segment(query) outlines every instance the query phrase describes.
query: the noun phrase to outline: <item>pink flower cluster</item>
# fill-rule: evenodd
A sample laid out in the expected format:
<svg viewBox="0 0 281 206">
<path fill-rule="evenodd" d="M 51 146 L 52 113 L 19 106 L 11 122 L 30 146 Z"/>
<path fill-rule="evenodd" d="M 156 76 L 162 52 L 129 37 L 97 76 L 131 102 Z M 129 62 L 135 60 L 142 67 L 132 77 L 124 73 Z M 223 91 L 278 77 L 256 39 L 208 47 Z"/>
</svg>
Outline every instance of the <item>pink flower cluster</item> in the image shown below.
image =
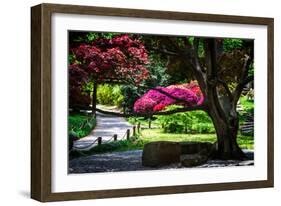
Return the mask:
<svg viewBox="0 0 281 206">
<path fill-rule="evenodd" d="M 159 111 L 164 110 L 167 106 L 176 104 L 177 105 L 181 105 L 185 107 L 188 107 L 202 104 L 204 100 L 202 93 L 198 85 L 191 88 L 187 88 L 187 84 L 184 84 L 184 86 L 176 85 L 172 85 L 165 88 L 163 87 L 157 87 L 153 89 L 150 90 L 137 100 L 134 105 L 134 111 L 138 113 L 151 113 Z"/>
<path fill-rule="evenodd" d="M 202 92 L 199 86 L 197 81 L 195 80 L 191 81 L 190 82 L 190 83 L 181 84 L 173 85 L 168 86 L 167 88 L 179 88 L 191 90 L 193 92 L 194 92 L 199 99 L 198 103 L 197 104 L 197 105 L 201 105 L 204 101 L 204 97 Z"/>
</svg>

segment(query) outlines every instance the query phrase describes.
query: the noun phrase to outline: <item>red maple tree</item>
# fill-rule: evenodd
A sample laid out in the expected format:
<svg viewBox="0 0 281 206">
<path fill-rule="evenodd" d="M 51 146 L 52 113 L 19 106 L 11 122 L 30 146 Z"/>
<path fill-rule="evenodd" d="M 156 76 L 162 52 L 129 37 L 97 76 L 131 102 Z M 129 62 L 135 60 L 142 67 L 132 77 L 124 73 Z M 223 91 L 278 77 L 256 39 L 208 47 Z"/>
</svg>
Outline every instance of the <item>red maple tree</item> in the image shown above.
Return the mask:
<svg viewBox="0 0 281 206">
<path fill-rule="evenodd" d="M 121 83 L 138 84 L 149 77 L 149 72 L 146 67 L 149 62 L 147 52 L 143 44 L 140 40 L 133 38 L 126 34 L 118 35 L 110 39 L 104 38 L 99 38 L 90 43 L 82 43 L 74 48 L 70 48 L 70 54 L 72 57 L 69 67 L 69 75 L 70 91 L 69 93 L 70 105 L 78 105 L 84 103 L 89 105 L 90 99 L 88 94 L 83 93 L 83 86 L 87 82 L 92 81 L 96 83 L 110 82 L 111 83 Z"/>
</svg>

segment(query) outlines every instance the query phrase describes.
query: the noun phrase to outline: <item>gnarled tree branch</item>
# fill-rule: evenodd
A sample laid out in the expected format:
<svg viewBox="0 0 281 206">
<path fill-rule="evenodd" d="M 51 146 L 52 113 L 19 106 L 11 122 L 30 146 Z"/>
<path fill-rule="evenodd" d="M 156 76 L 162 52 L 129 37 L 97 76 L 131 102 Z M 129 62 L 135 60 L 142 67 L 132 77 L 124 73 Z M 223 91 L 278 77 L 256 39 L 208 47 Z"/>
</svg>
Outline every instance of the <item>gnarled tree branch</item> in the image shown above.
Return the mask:
<svg viewBox="0 0 281 206">
<path fill-rule="evenodd" d="M 228 96 L 230 101 L 234 100 L 233 99 L 233 97 L 232 93 L 229 88 L 226 82 L 219 78 L 217 79 L 219 83 L 223 86 Z"/>
<path fill-rule="evenodd" d="M 211 104 L 215 105 L 215 107 L 214 114 L 225 121 L 227 121 L 227 118 L 225 113 L 219 100 L 218 95 L 217 89 L 218 79 L 217 56 L 217 52 L 216 43 L 215 39 L 211 38 L 206 38 L 204 42 L 205 52 L 205 57 L 207 68 L 207 91 L 208 93 L 207 97 L 209 97 L 208 100 Z"/>
<path fill-rule="evenodd" d="M 106 111 L 96 108 L 95 110 L 101 113 L 111 115 L 122 117 L 150 117 L 154 115 L 168 115 L 177 113 L 182 112 L 192 111 L 199 110 L 207 110 L 207 106 L 204 104 L 200 104 L 202 105 L 197 105 L 189 107 L 180 108 L 172 110 L 167 111 L 163 111 L 150 113 L 120 113 L 116 112 Z"/>
<path fill-rule="evenodd" d="M 153 47 L 146 46 L 147 49 L 159 52 L 160 53 L 170 56 L 179 56 L 181 55 L 176 52 L 170 50 L 166 50 L 168 49 L 161 47 L 163 48 Z"/>
<path fill-rule="evenodd" d="M 242 71 L 238 84 L 233 92 L 233 99 L 234 105 L 235 107 L 239 99 L 245 85 L 245 82 L 247 82 L 249 67 L 251 63 L 250 58 L 250 56 L 249 55 L 245 55 L 245 58 L 244 63 L 242 69 Z"/>
<path fill-rule="evenodd" d="M 152 88 L 152 90 L 158 91 L 158 92 L 163 94 L 170 98 L 175 100 L 179 102 L 186 103 L 187 103 L 189 102 L 184 99 L 176 97 L 170 94 L 169 93 L 158 88 Z"/>
<path fill-rule="evenodd" d="M 243 82 L 243 84 L 244 86 L 253 81 L 254 81 L 254 76 L 248 76 Z"/>
</svg>

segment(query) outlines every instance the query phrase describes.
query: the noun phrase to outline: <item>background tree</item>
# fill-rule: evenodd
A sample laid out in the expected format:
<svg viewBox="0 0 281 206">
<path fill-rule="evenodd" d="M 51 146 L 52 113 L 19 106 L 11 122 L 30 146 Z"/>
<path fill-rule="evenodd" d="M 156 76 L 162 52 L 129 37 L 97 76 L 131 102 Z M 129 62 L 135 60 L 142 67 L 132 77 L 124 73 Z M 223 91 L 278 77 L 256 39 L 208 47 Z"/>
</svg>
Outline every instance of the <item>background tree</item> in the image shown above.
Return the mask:
<svg viewBox="0 0 281 206">
<path fill-rule="evenodd" d="M 80 94 L 82 94 L 82 87 L 83 83 L 91 81 L 94 82 L 92 96 L 93 114 L 96 110 L 96 99 L 97 85 L 100 83 L 124 83 L 137 85 L 150 76 L 145 64 L 148 64 L 148 57 L 147 52 L 142 42 L 125 34 L 121 35 L 113 35 L 106 38 L 101 34 L 97 35 L 89 33 L 86 39 L 82 38 L 82 40 L 78 38 L 78 43 L 72 41 L 70 51 L 70 63 L 69 67 L 70 83 L 70 88 L 74 87 L 76 90 L 80 90 Z M 70 102 L 77 99 L 75 90 L 70 89 Z"/>
<path fill-rule="evenodd" d="M 201 107 L 195 106 L 194 110 L 200 109 L 206 111 L 213 121 L 218 140 L 217 143 L 218 146 L 216 155 L 221 158 L 230 159 L 240 159 L 244 157 L 244 154 L 237 144 L 237 135 L 239 124 L 238 114 L 236 110 L 237 104 L 244 87 L 248 83 L 253 80 L 253 74 L 250 72 L 253 67 L 253 41 L 233 41 L 236 43 L 241 42 L 241 44 L 235 45 L 228 40 L 217 39 L 213 38 L 207 38 L 169 37 L 161 37 L 156 41 L 148 40 L 149 48 L 153 49 L 168 56 L 170 62 L 177 62 L 181 66 L 176 66 L 192 76 L 197 80 L 205 99 Z M 171 70 L 175 64 L 170 64 Z M 188 110 L 193 110 L 189 106 Z"/>
</svg>

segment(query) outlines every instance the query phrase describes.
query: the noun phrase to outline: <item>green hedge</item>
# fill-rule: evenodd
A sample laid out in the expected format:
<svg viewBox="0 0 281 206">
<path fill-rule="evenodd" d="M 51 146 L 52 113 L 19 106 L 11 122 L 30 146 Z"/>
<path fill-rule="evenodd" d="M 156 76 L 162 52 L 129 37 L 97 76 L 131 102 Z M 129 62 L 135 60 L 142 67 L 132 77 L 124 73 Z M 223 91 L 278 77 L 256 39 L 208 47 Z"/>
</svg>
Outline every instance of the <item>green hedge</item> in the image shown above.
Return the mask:
<svg viewBox="0 0 281 206">
<path fill-rule="evenodd" d="M 213 124 L 210 118 L 206 112 L 202 111 L 188 111 L 190 112 L 175 113 L 175 114 L 159 116 L 157 118 L 162 126 L 164 131 L 164 132 L 175 133 L 214 133 L 215 131 Z M 172 106 L 167 107 L 167 110 L 173 110 L 178 108 L 181 106 L 170 105 Z"/>
<path fill-rule="evenodd" d="M 124 96 L 122 95 L 120 86 L 116 85 L 113 86 L 108 84 L 104 84 L 102 85 L 98 85 L 97 92 L 97 101 L 99 104 L 116 106 L 121 107 L 121 105 L 124 99 Z"/>
</svg>

